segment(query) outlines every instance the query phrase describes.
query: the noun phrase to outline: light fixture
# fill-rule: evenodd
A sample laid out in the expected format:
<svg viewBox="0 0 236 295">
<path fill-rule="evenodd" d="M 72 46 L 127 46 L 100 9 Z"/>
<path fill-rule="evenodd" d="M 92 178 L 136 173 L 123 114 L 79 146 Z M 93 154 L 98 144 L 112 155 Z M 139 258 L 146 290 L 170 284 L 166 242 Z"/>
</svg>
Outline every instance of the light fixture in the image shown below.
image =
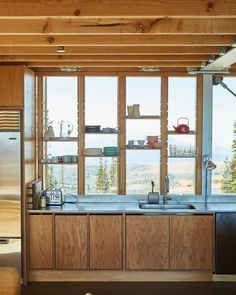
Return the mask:
<svg viewBox="0 0 236 295">
<path fill-rule="evenodd" d="M 228 87 L 223 81 L 223 77 L 213 77 L 213 85 L 221 85 L 223 88 L 227 89 L 230 93 L 236 97 L 236 93 L 235 93 L 230 89 Z"/>
<path fill-rule="evenodd" d="M 209 62 L 214 62 L 215 60 L 215 55 L 211 55 L 209 59 Z"/>
<path fill-rule="evenodd" d="M 221 56 L 225 55 L 227 51 L 227 47 L 221 47 L 220 50 L 219 55 Z"/>
<path fill-rule="evenodd" d="M 60 70 L 64 72 L 77 72 L 82 71 L 82 68 L 80 67 L 74 67 L 62 66 L 64 67 L 60 67 Z"/>
<path fill-rule="evenodd" d="M 57 51 L 59 53 L 65 53 L 65 49 L 64 46 L 58 46 Z"/>
<path fill-rule="evenodd" d="M 159 72 L 160 70 L 160 68 L 156 66 L 142 66 L 138 67 L 139 71 L 146 72 Z"/>
<path fill-rule="evenodd" d="M 212 74 L 210 75 L 219 74 L 228 74 L 230 73 L 228 69 L 220 70 L 206 70 L 199 68 L 188 67 L 187 70 L 188 74 L 192 75 L 201 74 Z"/>
<path fill-rule="evenodd" d="M 211 157 L 210 154 L 207 154 L 203 156 L 202 160 L 205 170 L 205 193 L 204 191 L 205 199 L 205 207 L 207 207 L 207 199 L 208 193 L 207 195 L 208 189 L 208 172 L 213 170 L 217 167 L 215 163 L 213 162 Z"/>
</svg>

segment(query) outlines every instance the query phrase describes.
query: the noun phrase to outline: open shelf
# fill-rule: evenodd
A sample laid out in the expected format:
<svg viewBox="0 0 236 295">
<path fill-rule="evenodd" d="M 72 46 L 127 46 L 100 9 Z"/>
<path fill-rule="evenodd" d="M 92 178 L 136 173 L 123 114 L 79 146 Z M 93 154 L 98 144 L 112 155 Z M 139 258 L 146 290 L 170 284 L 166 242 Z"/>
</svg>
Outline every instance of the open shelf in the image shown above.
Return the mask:
<svg viewBox="0 0 236 295">
<path fill-rule="evenodd" d="M 162 147 L 152 148 L 147 147 L 149 146 L 145 146 L 142 148 L 138 147 L 140 146 L 135 145 L 135 146 L 131 148 L 132 147 L 126 146 L 126 150 L 136 150 L 140 151 L 145 150 L 160 150 L 161 148 Z"/>
<path fill-rule="evenodd" d="M 97 132 L 85 132 L 85 134 L 99 134 L 110 135 L 114 135 L 119 133 L 119 131 L 112 132 L 108 132 L 101 131 Z"/>
<path fill-rule="evenodd" d="M 48 142 L 76 142 L 78 141 L 78 137 L 53 137 L 55 138 L 45 139 L 44 137 L 43 141 Z"/>
<path fill-rule="evenodd" d="M 41 160 L 41 164 L 46 165 L 76 165 L 79 163 L 77 162 L 70 162 L 66 163 L 62 162 L 64 163 L 60 162 L 56 163 L 48 162 L 42 162 Z"/>
<path fill-rule="evenodd" d="M 170 135 L 194 135 L 196 132 L 193 130 L 191 130 L 187 133 L 178 133 L 174 130 L 169 130 L 168 133 Z"/>
<path fill-rule="evenodd" d="M 126 119 L 131 119 L 135 120 L 144 119 L 161 119 L 161 116 L 155 115 L 142 115 L 138 117 L 132 117 L 126 116 Z"/>
</svg>

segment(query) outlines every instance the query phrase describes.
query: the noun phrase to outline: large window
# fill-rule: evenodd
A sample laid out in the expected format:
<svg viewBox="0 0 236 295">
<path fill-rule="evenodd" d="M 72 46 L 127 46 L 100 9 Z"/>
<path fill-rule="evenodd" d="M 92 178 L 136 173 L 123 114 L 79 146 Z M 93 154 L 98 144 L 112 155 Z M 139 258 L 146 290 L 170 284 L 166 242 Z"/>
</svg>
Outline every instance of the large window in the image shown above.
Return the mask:
<svg viewBox="0 0 236 295">
<path fill-rule="evenodd" d="M 168 89 L 161 89 L 162 85 L 167 87 L 167 83 L 162 83 L 163 78 L 151 76 L 128 76 L 124 78 L 125 83 L 119 83 L 120 76 L 84 76 L 79 77 L 44 77 L 43 81 L 42 116 L 42 144 L 40 148 L 41 163 L 40 167 L 44 181 L 44 188 L 51 187 L 65 188 L 65 193 L 96 194 L 147 194 L 151 189 L 151 181 L 155 182 L 155 191 L 163 191 L 163 185 L 159 181 L 164 178 L 166 171 L 169 176 L 171 193 L 195 194 L 195 171 L 197 150 L 196 145 L 196 78 L 168 77 Z M 187 134 L 178 134 L 173 126 L 178 124 L 187 124 L 191 131 Z M 168 113 L 162 113 L 164 109 L 168 109 Z M 164 97 L 163 93 L 168 93 L 168 97 Z M 161 133 L 167 128 L 167 134 Z M 84 87 L 78 88 L 84 82 Z"/>
<path fill-rule="evenodd" d="M 213 161 L 217 165 L 216 169 L 212 171 L 212 194 L 227 194 L 236 192 L 236 142 L 233 140 L 236 140 L 236 117 L 235 113 L 236 107 L 236 101 L 234 96 L 221 86 L 213 86 L 213 131 L 212 154 Z M 224 83 L 226 83 L 229 88 L 236 90 L 236 78 L 224 78 Z"/>
</svg>

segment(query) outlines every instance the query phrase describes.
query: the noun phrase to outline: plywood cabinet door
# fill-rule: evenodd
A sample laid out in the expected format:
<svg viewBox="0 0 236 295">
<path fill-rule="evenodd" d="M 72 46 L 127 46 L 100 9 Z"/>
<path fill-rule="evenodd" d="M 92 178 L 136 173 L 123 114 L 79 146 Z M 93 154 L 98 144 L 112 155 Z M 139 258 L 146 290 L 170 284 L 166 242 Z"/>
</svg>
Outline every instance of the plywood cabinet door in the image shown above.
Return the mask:
<svg viewBox="0 0 236 295">
<path fill-rule="evenodd" d="M 15 107 L 22 108 L 24 104 L 24 68 L 21 66 L 1 66 L 0 69 L 0 107 Z"/>
<path fill-rule="evenodd" d="M 55 239 L 56 265 L 56 269 L 61 270 L 83 269 L 87 269 L 88 245 L 88 221 L 87 216 L 73 215 L 55 215 Z"/>
<path fill-rule="evenodd" d="M 113 269 L 115 270 L 122 269 L 122 215 L 90 215 L 90 269 Z"/>
<path fill-rule="evenodd" d="M 131 270 L 144 270 L 165 269 L 169 269 L 169 216 L 126 216 L 126 269 Z"/>
<path fill-rule="evenodd" d="M 52 215 L 29 215 L 29 239 L 30 261 L 30 269 L 49 269 L 53 268 L 53 255 L 52 251 L 53 247 L 53 219 Z"/>
<path fill-rule="evenodd" d="M 170 269 L 190 269 L 192 270 L 211 269 L 213 268 L 213 216 L 202 216 L 172 216 L 170 219 Z"/>
</svg>

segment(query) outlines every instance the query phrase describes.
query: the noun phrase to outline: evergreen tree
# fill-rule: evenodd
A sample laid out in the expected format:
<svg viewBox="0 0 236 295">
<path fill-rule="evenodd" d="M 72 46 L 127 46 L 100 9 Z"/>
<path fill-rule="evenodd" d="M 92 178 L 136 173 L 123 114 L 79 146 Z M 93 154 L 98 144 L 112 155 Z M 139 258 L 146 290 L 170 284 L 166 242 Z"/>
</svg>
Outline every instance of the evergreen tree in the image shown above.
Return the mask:
<svg viewBox="0 0 236 295">
<path fill-rule="evenodd" d="M 103 160 L 100 156 L 100 159 L 98 171 L 96 179 L 96 190 L 97 192 L 101 192 L 103 188 L 104 171 Z"/>
<path fill-rule="evenodd" d="M 225 165 L 222 182 L 221 183 L 221 190 L 226 193 L 232 193 L 236 192 L 236 120 L 234 123 L 234 139 L 232 145 L 232 154 L 233 154 L 231 162 L 230 160 L 229 162 L 227 158 L 225 162 L 224 161 Z"/>
<path fill-rule="evenodd" d="M 56 188 L 58 185 L 58 183 L 56 179 L 55 179 L 53 167 L 51 166 L 47 166 L 47 184 L 48 188 Z"/>
</svg>

